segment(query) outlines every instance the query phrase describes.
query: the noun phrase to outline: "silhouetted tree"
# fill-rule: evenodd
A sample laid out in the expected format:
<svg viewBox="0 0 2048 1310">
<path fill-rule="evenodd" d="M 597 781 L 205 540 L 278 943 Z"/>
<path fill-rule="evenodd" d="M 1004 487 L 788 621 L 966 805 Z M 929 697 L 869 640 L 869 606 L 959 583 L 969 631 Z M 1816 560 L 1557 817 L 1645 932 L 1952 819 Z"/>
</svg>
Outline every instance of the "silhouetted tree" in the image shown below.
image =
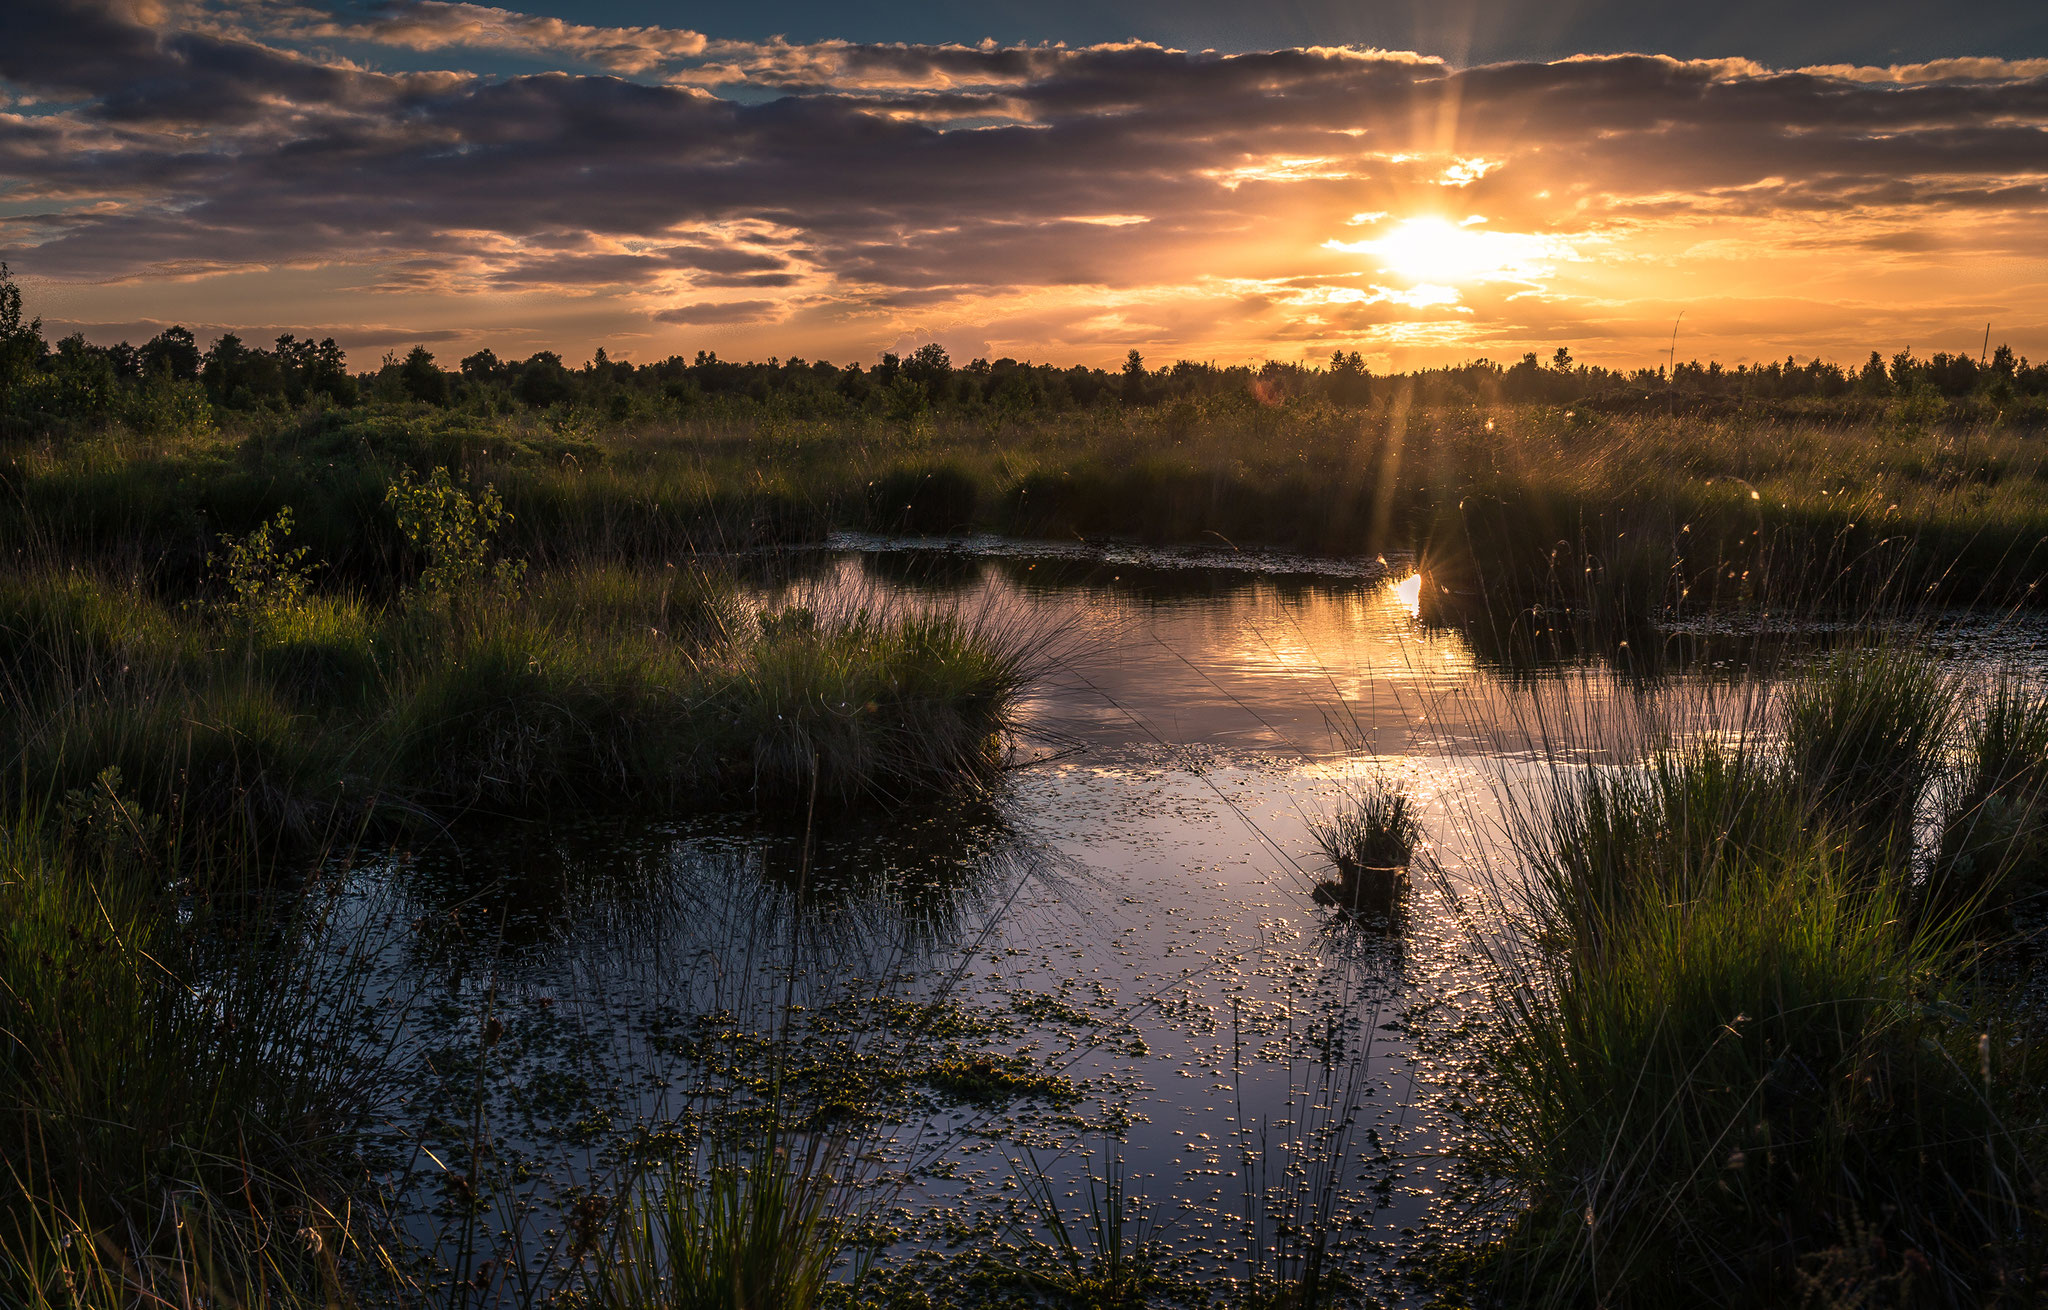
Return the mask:
<svg viewBox="0 0 2048 1310">
<path fill-rule="evenodd" d="M 949 354 L 939 343 L 929 342 L 917 349 L 901 366 L 903 374 L 923 389 L 926 397 L 937 398 L 942 395 L 952 371 Z"/>
<path fill-rule="evenodd" d="M 1910 347 L 1906 347 L 1892 357 L 1889 366 L 1889 376 L 1894 390 L 1901 392 L 1909 392 L 1920 379 L 1920 369 L 1911 352 Z"/>
<path fill-rule="evenodd" d="M 1127 405 L 1142 405 L 1148 401 L 1147 372 L 1140 352 L 1133 348 L 1128 354 L 1122 370 L 1121 399 Z"/>
<path fill-rule="evenodd" d="M 1370 375 L 1362 357 L 1356 350 L 1347 355 L 1341 351 L 1334 351 L 1328 367 L 1329 395 L 1334 403 L 1350 405 L 1363 403 L 1370 399 Z"/>
<path fill-rule="evenodd" d="M 531 407 L 542 408 L 567 400 L 573 393 L 570 375 L 555 353 L 541 350 L 532 356 L 520 366 L 517 388 L 520 400 Z"/>
<path fill-rule="evenodd" d="M 434 355 L 422 345 L 414 345 L 400 366 L 399 377 L 405 393 L 413 400 L 435 405 L 446 405 L 448 398 L 447 376 L 435 363 Z"/>
<path fill-rule="evenodd" d="M 177 381 L 192 381 L 198 379 L 201 362 L 201 354 L 193 334 L 180 324 L 166 329 L 144 345 L 140 351 L 145 373 L 163 374 Z"/>
<path fill-rule="evenodd" d="M 12 403 L 18 391 L 38 368 L 46 350 L 39 317 L 24 321 L 23 297 L 7 265 L 0 261 L 0 412 L 5 412 Z"/>
<path fill-rule="evenodd" d="M 301 340 L 290 334 L 277 337 L 274 354 L 283 377 L 288 403 L 297 406 L 317 396 L 325 396 L 338 405 L 354 405 L 358 398 L 358 385 L 346 368 L 345 356 L 331 336 L 315 343 L 310 339 Z"/>
<path fill-rule="evenodd" d="M 1944 396 L 1953 398 L 1968 395 L 1976 389 L 1980 370 L 1976 360 L 1964 354 L 1937 352 L 1926 364 L 1923 371 L 1927 381 Z"/>
</svg>

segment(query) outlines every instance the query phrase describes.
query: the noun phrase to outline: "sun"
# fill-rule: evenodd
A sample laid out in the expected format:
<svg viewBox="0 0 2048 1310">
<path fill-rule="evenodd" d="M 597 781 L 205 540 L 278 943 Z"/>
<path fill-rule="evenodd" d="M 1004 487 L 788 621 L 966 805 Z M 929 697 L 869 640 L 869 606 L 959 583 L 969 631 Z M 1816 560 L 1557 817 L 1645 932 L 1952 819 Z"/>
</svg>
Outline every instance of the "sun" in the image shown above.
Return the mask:
<svg viewBox="0 0 2048 1310">
<path fill-rule="evenodd" d="M 1482 280 L 1501 271 L 1501 259 L 1484 238 L 1494 235 L 1457 226 L 1441 218 L 1416 218 L 1405 221 L 1377 243 L 1377 252 L 1385 262 L 1386 271 L 1416 282 L 1459 283 Z"/>
<path fill-rule="evenodd" d="M 1437 216 L 1421 216 L 1404 219 L 1382 237 L 1354 242 L 1326 241 L 1329 249 L 1376 256 L 1381 262 L 1381 271 L 1414 284 L 1465 285 L 1495 281 L 1527 281 L 1549 271 L 1549 263 L 1562 254 L 1551 239 L 1533 234 L 1490 231 L 1480 225 L 1485 221 L 1475 216 L 1457 224 Z"/>
</svg>

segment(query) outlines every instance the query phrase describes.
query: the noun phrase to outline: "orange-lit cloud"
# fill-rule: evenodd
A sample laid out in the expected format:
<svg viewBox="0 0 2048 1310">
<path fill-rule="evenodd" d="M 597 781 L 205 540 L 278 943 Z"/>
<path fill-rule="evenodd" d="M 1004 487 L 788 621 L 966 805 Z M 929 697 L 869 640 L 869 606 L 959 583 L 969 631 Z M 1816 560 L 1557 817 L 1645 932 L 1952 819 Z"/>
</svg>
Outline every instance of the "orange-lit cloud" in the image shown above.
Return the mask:
<svg viewBox="0 0 2048 1310">
<path fill-rule="evenodd" d="M 1112 363 L 1133 347 L 1153 358 L 1316 358 L 1341 347 L 1393 365 L 1570 346 L 1579 357 L 1634 365 L 1660 358 L 1682 309 L 1681 355 L 1856 357 L 1871 348 L 1973 349 L 1985 328 L 2037 357 L 2048 353 L 2048 275 L 2038 251 L 2048 224 L 2048 65 L 1974 58 L 1901 67 L 1774 70 L 1746 61 L 1620 56 L 1459 68 L 1426 56 L 1334 47 L 1219 56 L 1133 43 L 1083 48 L 717 41 L 683 29 L 581 25 L 490 6 L 412 0 L 345 23 L 310 7 L 225 3 L 147 6 L 31 1 L 0 45 L 0 246 L 49 320 L 112 337 L 176 319 L 252 332 L 320 328 L 364 349 L 402 339 L 650 357 L 696 350 L 859 359 L 923 335 L 1022 358 Z M 465 65 L 482 51 L 557 69 L 515 76 Z M 387 62 L 401 52 L 447 62 L 424 72 Z"/>
</svg>

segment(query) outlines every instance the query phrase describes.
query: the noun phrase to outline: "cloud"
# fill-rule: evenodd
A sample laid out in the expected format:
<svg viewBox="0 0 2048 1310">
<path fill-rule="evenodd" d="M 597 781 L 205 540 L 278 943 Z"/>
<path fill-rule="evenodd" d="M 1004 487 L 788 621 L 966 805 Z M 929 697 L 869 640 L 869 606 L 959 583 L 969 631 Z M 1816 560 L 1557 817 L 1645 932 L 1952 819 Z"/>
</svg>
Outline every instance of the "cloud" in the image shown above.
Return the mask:
<svg viewBox="0 0 2048 1310">
<path fill-rule="evenodd" d="M 775 254 L 740 247 L 701 245 L 677 245 L 660 249 L 589 254 L 553 254 L 520 258 L 494 269 L 489 280 L 501 286 L 526 285 L 545 287 L 604 286 L 643 284 L 659 274 L 698 270 L 727 285 L 730 278 L 788 277 L 785 261 Z M 792 285 L 791 281 L 758 284 L 763 285 Z"/>
<path fill-rule="evenodd" d="M 692 31 L 651 26 L 599 27 L 481 5 L 430 0 L 403 0 L 385 7 L 373 19 L 354 25 L 317 27 L 320 35 L 339 36 L 421 51 L 466 48 L 581 61 L 624 74 L 645 73 L 673 61 L 703 54 L 709 43 L 703 35 Z"/>
<path fill-rule="evenodd" d="M 728 302 L 702 302 L 659 310 L 652 316 L 656 321 L 669 324 L 697 326 L 756 322 L 775 317 L 781 302 L 766 300 L 748 300 Z"/>
<path fill-rule="evenodd" d="M 1968 57 L 1877 67 L 1838 64 L 1804 67 L 1801 72 L 1859 82 L 1903 85 L 1953 81 L 1960 82 L 2013 82 L 2034 80 L 2048 75 L 2048 59 L 2007 59 L 1988 57 Z"/>
<path fill-rule="evenodd" d="M 800 334 L 777 353 L 880 348 L 939 308 L 1010 354 L 1256 356 L 1272 343 L 1421 342 L 1433 331 L 1487 350 L 1568 330 L 1624 345 L 1738 301 L 1804 305 L 1783 321 L 1806 342 L 1903 332 L 1925 316 L 1902 307 L 1934 289 L 2048 350 L 2037 235 L 2048 226 L 2048 64 L 1989 60 L 1777 71 L 1752 62 L 1622 55 L 1456 68 L 1438 59 L 1374 50 L 1311 48 L 1219 55 L 1135 43 L 1093 47 L 723 43 L 681 29 L 596 27 L 486 6 L 407 0 L 345 24 L 315 9 L 218 3 L 207 9 L 17 0 L 0 63 L 0 255 L 90 303 L 84 321 L 129 321 L 169 278 L 269 322 L 260 290 L 286 272 L 341 325 L 416 321 L 592 335 L 715 325 Z M 378 69 L 376 50 L 513 53 L 544 66 L 524 75 Z M 1409 222 L 1468 230 L 1472 235 L 1405 252 L 1386 243 Z M 721 288 L 764 298 L 719 302 Z"/>
</svg>

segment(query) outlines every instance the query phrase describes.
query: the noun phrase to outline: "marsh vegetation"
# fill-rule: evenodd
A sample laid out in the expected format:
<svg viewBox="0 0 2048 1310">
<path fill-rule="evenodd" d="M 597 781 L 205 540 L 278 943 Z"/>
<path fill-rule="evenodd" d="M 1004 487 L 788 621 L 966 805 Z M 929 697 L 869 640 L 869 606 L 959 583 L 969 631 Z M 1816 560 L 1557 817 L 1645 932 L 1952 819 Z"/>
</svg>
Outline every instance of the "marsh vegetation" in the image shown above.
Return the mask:
<svg viewBox="0 0 2048 1310">
<path fill-rule="evenodd" d="M 1107 384 L 917 357 L 860 386 L 700 361 L 669 376 L 410 359 L 356 378 L 317 348 L 170 356 L 91 396 L 89 356 L 42 357 L 8 385 L 0 582 L 0 1298 L 30 1306 L 730 1306 L 1504 1304 L 2028 1304 L 2042 1293 L 2040 1020 L 2032 947 L 2048 864 L 2048 713 L 2035 605 L 2048 505 L 2029 365 L 1956 379 L 1912 360 L 1869 374 L 1635 397 L 1647 380 L 1533 369 L 1372 380 L 1345 363 L 1277 381 L 1134 369 Z"/>
</svg>

